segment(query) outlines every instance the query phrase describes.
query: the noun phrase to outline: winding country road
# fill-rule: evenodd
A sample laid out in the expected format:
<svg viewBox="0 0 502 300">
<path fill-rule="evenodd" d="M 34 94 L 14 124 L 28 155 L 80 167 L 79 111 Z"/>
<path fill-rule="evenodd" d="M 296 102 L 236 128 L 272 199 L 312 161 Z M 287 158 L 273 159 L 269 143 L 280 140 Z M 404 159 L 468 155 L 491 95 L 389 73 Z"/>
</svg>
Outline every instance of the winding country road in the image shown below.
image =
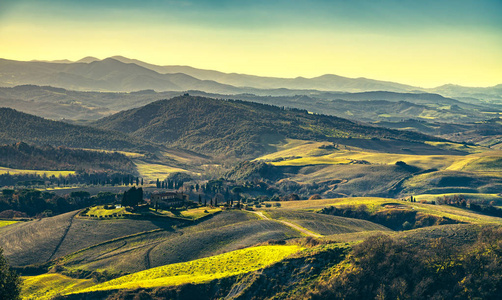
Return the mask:
<svg viewBox="0 0 502 300">
<path fill-rule="evenodd" d="M 282 223 L 283 224 L 307 235 L 310 236 L 318 238 L 322 237 L 322 235 L 315 233 L 304 228 L 300 226 L 290 222 L 281 220 L 271 219 L 264 214 L 260 211 L 247 211 L 258 215 L 261 219 L 266 220 L 270 220 Z"/>
</svg>

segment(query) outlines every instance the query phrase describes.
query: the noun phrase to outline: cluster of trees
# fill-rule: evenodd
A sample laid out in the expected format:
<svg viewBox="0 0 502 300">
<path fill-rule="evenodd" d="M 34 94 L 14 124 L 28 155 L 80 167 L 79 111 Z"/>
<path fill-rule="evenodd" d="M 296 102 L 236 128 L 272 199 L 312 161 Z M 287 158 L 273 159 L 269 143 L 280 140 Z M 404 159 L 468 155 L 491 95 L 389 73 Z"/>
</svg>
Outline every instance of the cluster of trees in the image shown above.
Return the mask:
<svg viewBox="0 0 502 300">
<path fill-rule="evenodd" d="M 132 175 L 112 172 L 97 172 L 91 173 L 83 172 L 79 172 L 65 176 L 54 176 L 56 175 L 47 176 L 47 174 L 40 171 L 41 174 L 9 174 L 11 173 L 0 174 L 0 186 L 17 186 L 28 187 L 43 186 L 47 187 L 54 186 L 60 187 L 64 186 L 83 185 L 100 185 L 102 186 L 109 185 L 113 186 L 118 185 L 143 185 L 143 179 Z"/>
<path fill-rule="evenodd" d="M 133 186 L 133 187 L 123 193 L 121 203 L 122 206 L 127 206 L 134 207 L 143 202 L 143 190 L 141 187 L 137 188 Z"/>
<path fill-rule="evenodd" d="M 502 209 L 495 207 L 493 201 L 487 204 L 486 202 L 481 201 L 477 203 L 473 201 L 467 201 L 464 196 L 460 194 L 461 195 L 454 195 L 450 197 L 448 196 L 438 197 L 435 202 L 438 204 L 449 205 L 463 208 L 467 208 L 474 211 L 484 214 L 497 217 L 502 217 Z"/>
<path fill-rule="evenodd" d="M 94 196 L 85 191 L 76 191 L 64 196 L 59 196 L 54 193 L 44 191 L 44 192 L 32 189 L 22 189 L 18 190 L 4 189 L 0 195 L 0 217 L 10 218 L 13 217 L 45 217 L 63 213 L 97 204 L 108 204 L 116 201 L 116 195 L 108 192 L 101 192 Z"/>
<path fill-rule="evenodd" d="M 457 244 L 450 239 L 442 238 L 432 240 L 425 245 L 408 243 L 404 240 L 394 239 L 385 235 L 379 235 L 371 237 L 362 243 L 354 246 L 352 253 L 348 256 L 347 263 L 340 265 L 339 269 L 326 280 L 322 280 L 308 296 L 312 299 L 466 299 L 499 299 L 502 288 L 502 229 L 498 227 L 489 227 L 483 229 L 474 245 Z"/>
</svg>

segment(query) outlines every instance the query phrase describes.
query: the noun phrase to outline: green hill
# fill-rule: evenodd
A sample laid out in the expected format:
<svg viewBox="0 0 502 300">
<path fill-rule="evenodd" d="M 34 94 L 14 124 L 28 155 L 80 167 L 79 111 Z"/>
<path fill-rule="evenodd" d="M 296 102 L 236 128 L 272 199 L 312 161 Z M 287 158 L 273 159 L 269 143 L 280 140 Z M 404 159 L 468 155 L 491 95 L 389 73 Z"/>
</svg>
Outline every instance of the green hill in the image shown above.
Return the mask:
<svg viewBox="0 0 502 300">
<path fill-rule="evenodd" d="M 112 171 L 116 171 L 128 173 L 135 173 L 135 167 L 131 160 L 126 156 L 117 152 L 111 153 L 100 151 L 92 151 L 71 149 L 63 147 L 44 146 L 40 147 L 31 146 L 23 142 L 12 145 L 0 145 L 0 166 L 15 169 L 50 170 L 84 170 L 88 172 L 99 171 L 97 172 Z"/>
<path fill-rule="evenodd" d="M 0 108 L 0 144 L 13 144 L 19 142 L 23 142 L 31 144 L 44 145 L 99 149 L 118 150 L 153 149 L 155 148 L 148 143 L 137 138 L 134 138 L 122 133 L 98 129 L 92 127 L 73 125 L 62 122 L 49 120 L 39 117 L 19 112 L 15 110 L 7 108 Z"/>
<path fill-rule="evenodd" d="M 269 144 L 276 143 L 287 138 L 310 140 L 330 140 L 341 139 L 340 144 L 351 139 L 358 140 L 380 140 L 384 143 L 392 143 L 396 140 L 402 142 L 423 144 L 424 141 L 436 141 L 440 139 L 421 134 L 374 127 L 331 116 L 311 114 L 304 110 L 292 109 L 286 109 L 274 106 L 240 101 L 212 99 L 185 95 L 167 100 L 161 100 L 136 109 L 121 112 L 94 122 L 93 126 L 109 130 L 116 130 L 157 143 L 184 148 L 204 153 L 241 157 L 255 157 L 272 150 Z"/>
</svg>

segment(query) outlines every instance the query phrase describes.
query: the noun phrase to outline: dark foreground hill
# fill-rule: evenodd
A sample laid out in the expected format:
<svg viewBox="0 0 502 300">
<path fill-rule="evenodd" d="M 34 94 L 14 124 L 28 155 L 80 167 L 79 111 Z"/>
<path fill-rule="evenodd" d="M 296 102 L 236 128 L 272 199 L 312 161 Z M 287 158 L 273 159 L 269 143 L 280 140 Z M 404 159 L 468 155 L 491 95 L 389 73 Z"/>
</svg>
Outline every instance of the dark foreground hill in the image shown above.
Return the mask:
<svg viewBox="0 0 502 300">
<path fill-rule="evenodd" d="M 281 141 L 286 138 L 310 140 L 358 139 L 369 140 L 397 140 L 420 143 L 427 141 L 436 141 L 440 139 L 412 132 L 393 130 L 374 127 L 331 116 L 312 114 L 305 110 L 289 109 L 274 106 L 241 101 L 212 99 L 203 97 L 196 97 L 185 95 L 166 100 L 161 100 L 136 109 L 121 112 L 94 122 L 93 126 L 108 130 L 115 130 L 130 134 L 138 138 L 146 139 L 156 143 L 184 148 L 207 154 L 229 155 L 239 157 L 255 157 L 267 152 L 267 146 Z"/>
<path fill-rule="evenodd" d="M 19 142 L 23 142 L 31 144 L 44 145 L 99 149 L 115 150 L 152 149 L 153 147 L 148 143 L 119 132 L 115 132 L 84 126 L 73 125 L 62 122 L 49 120 L 23 113 L 7 108 L 0 108 L 0 144 L 13 144 Z"/>
</svg>

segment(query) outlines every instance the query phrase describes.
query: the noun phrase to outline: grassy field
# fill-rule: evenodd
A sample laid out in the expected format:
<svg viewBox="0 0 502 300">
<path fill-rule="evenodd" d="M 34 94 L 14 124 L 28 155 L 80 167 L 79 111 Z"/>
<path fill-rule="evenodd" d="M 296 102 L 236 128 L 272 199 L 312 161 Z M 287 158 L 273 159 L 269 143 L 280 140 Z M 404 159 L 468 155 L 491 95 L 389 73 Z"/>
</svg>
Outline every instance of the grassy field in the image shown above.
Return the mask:
<svg viewBox="0 0 502 300">
<path fill-rule="evenodd" d="M 299 246 L 294 245 L 290 246 L 263 246 L 248 248 L 193 261 L 154 268 L 133 274 L 124 276 L 80 291 L 85 292 L 104 290 L 122 289 L 147 288 L 178 285 L 186 283 L 201 283 L 220 278 L 251 272 L 268 266 L 283 259 L 288 256 L 301 250 Z"/>
<path fill-rule="evenodd" d="M 63 256 L 87 247 L 120 237 L 161 228 L 169 229 L 179 222 L 159 220 L 154 221 L 144 220 L 128 220 L 124 219 L 96 220 L 80 218 L 74 218 L 77 212 L 75 211 L 53 217 L 19 223 L 4 227 L 0 227 L 0 244 L 4 250 L 4 254 L 13 266 L 23 266 L 36 263 L 40 263 Z"/>
<path fill-rule="evenodd" d="M 333 235 L 357 232 L 374 231 L 389 231 L 389 229 L 381 225 L 373 223 L 368 221 L 321 214 L 303 211 L 295 210 L 275 209 L 277 210 L 267 210 L 267 212 L 271 218 L 275 219 L 291 221 L 307 229 L 322 235 Z"/>
<path fill-rule="evenodd" d="M 61 176 L 65 177 L 71 174 L 73 175 L 77 172 L 73 171 L 60 171 L 40 170 L 33 170 L 13 169 L 4 167 L 0 167 L 0 174 L 4 174 L 8 173 L 13 175 L 16 174 L 36 174 L 41 175 L 45 174 L 49 177 L 53 176 L 57 177 Z"/>
<path fill-rule="evenodd" d="M 122 207 L 111 209 L 105 209 L 104 206 L 96 206 L 89 208 L 89 210 L 86 214 L 87 216 L 104 217 L 109 217 L 115 215 L 123 215 L 128 213 L 125 208 L 126 207 Z"/>
<path fill-rule="evenodd" d="M 221 208 L 200 207 L 196 208 L 184 210 L 172 210 L 174 211 L 158 210 L 157 211 L 151 207 L 149 212 L 154 215 L 159 215 L 190 220 L 196 220 L 222 211 Z"/>
<path fill-rule="evenodd" d="M 28 276 L 22 277 L 23 282 L 21 295 L 23 299 L 38 300 L 51 299 L 56 296 L 66 294 L 93 286 L 95 283 L 89 279 L 76 279 L 56 273 L 51 274 L 47 274 L 35 276 Z"/>
<path fill-rule="evenodd" d="M 140 160 L 133 160 L 136 166 L 138 171 L 145 180 L 149 180 L 153 181 L 157 179 L 157 178 L 161 179 L 165 179 L 169 174 L 177 172 L 192 173 L 182 168 L 173 167 L 161 164 L 150 163 Z"/>
<path fill-rule="evenodd" d="M 2 227 L 14 224 L 20 222 L 18 221 L 14 221 L 0 220 L 0 227 Z"/>
<path fill-rule="evenodd" d="M 58 263 L 68 269 L 105 270 L 112 272 L 136 272 L 150 268 L 169 264 L 189 261 L 235 250 L 274 240 L 300 237 L 301 235 L 288 227 L 277 222 L 260 220 L 254 215 L 239 211 L 224 211 L 210 218 L 186 227 L 176 228 L 167 228 L 146 232 L 109 240 L 63 257 Z"/>
<path fill-rule="evenodd" d="M 351 197 L 347 198 L 327 199 L 315 200 L 293 201 L 280 202 L 282 207 L 275 210 L 290 209 L 316 211 L 328 206 L 352 206 L 356 207 L 364 204 L 370 212 L 375 212 L 387 209 L 390 206 L 405 209 L 415 210 L 422 213 L 440 217 L 447 217 L 462 222 L 473 224 L 502 224 L 502 219 L 500 218 L 483 215 L 464 209 L 452 206 L 442 205 L 423 204 L 418 202 L 401 201 L 396 199 L 372 197 Z"/>
</svg>

